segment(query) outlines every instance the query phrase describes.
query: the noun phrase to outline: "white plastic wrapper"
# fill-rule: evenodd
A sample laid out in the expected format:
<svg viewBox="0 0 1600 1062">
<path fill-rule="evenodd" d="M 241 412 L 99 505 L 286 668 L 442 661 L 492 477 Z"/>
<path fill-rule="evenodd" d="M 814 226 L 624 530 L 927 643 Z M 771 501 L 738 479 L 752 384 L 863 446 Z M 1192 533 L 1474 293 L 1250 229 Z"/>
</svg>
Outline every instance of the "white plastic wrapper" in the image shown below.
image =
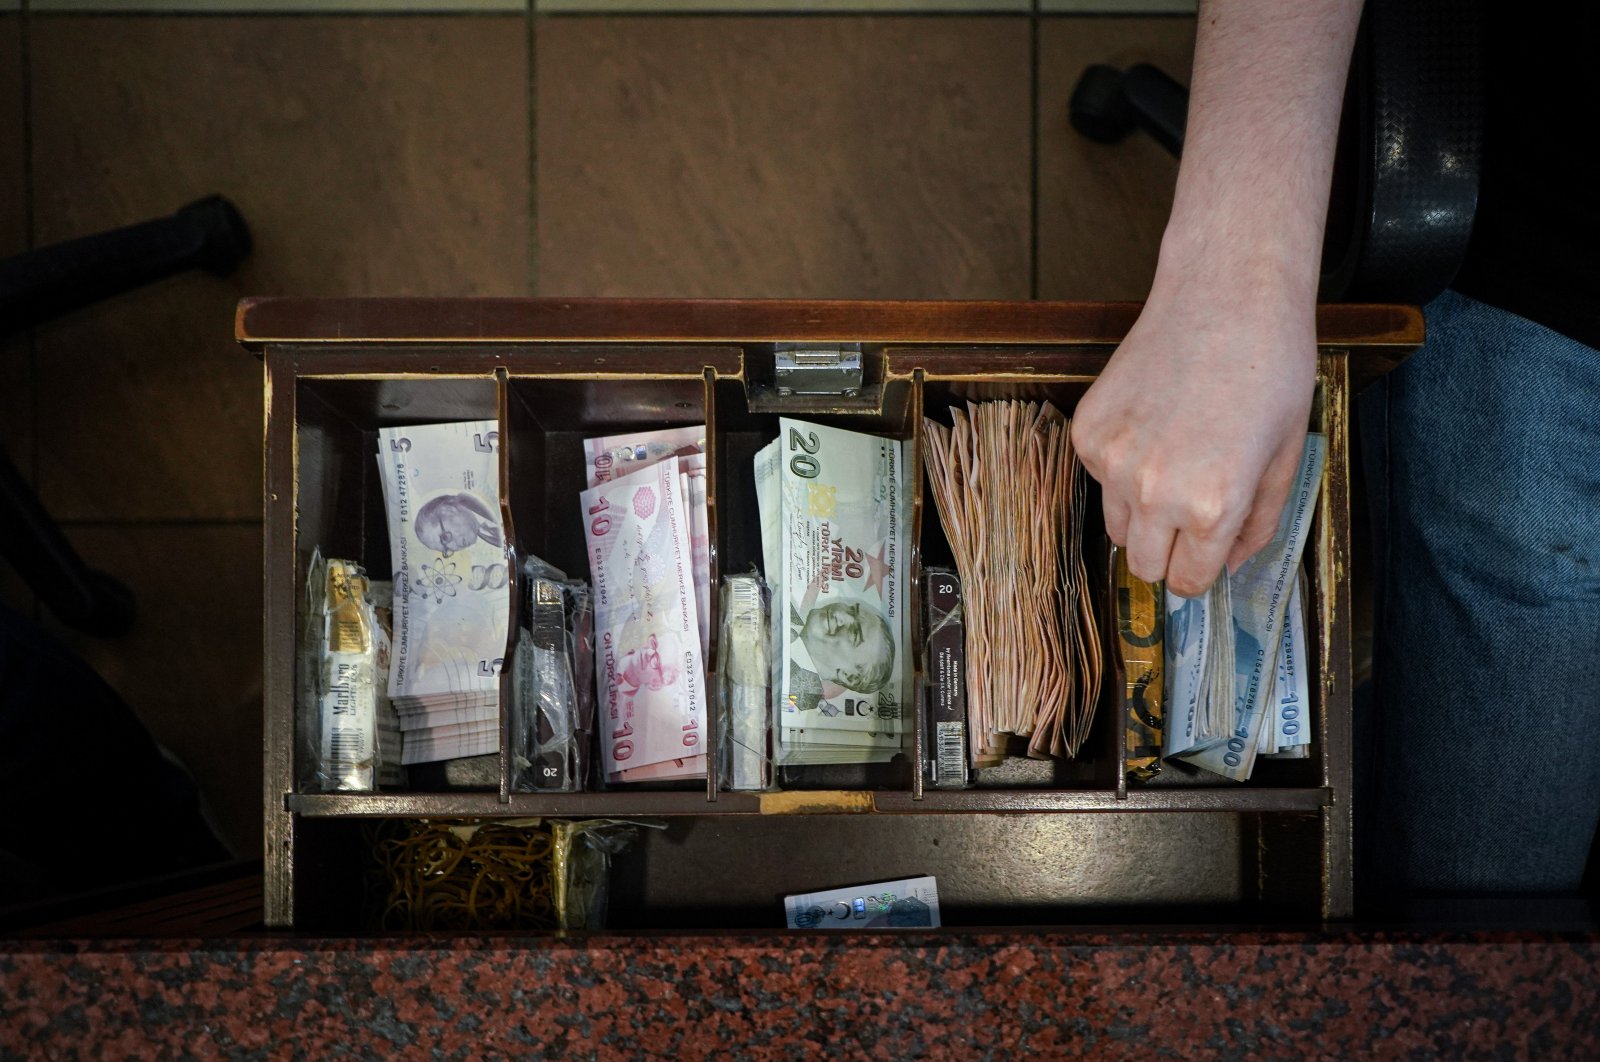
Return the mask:
<svg viewBox="0 0 1600 1062">
<path fill-rule="evenodd" d="M 755 575 L 725 576 L 722 587 L 720 644 L 722 654 L 718 706 L 722 752 L 720 772 L 724 788 L 734 791 L 760 791 L 772 786 L 769 596 L 766 585 Z"/>
<path fill-rule="evenodd" d="M 586 786 L 593 721 L 592 618 L 589 590 L 585 583 L 567 580 L 563 573 L 535 557 L 528 557 L 522 565 L 520 630 L 513 660 L 512 729 L 512 788 L 518 791 L 582 791 Z"/>
<path fill-rule="evenodd" d="M 297 716 L 301 751 L 301 788 L 316 792 L 369 791 L 376 787 L 379 760 L 378 701 L 380 694 L 377 682 L 379 644 L 376 619 L 368 597 L 365 571 L 353 561 L 322 557 L 314 551 L 308 572 L 306 609 L 301 648 L 301 678 Z"/>
</svg>

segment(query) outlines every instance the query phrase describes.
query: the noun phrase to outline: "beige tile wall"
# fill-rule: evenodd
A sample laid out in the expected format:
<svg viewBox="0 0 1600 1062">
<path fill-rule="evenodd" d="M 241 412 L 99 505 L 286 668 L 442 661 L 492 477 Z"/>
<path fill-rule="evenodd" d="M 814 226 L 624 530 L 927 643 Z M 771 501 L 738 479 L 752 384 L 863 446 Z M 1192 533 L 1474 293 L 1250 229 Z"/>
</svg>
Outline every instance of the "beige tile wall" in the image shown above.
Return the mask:
<svg viewBox="0 0 1600 1062">
<path fill-rule="evenodd" d="M 538 288 L 541 294 L 751 297 L 1027 298 L 1029 288 L 1030 26 L 1024 19 L 641 19 L 554 19 L 538 27 Z"/>
<path fill-rule="evenodd" d="M 1177 174 L 1177 162 L 1148 136 L 1138 133 L 1115 145 L 1100 144 L 1078 135 L 1068 124 L 1068 100 L 1083 69 L 1101 62 L 1123 69 L 1140 62 L 1153 63 L 1187 85 L 1194 32 L 1193 19 L 1051 18 L 1040 22 L 1038 150 L 1038 296 L 1049 299 L 1142 300 L 1149 288 Z"/>
<path fill-rule="evenodd" d="M 162 214 L 205 194 L 220 191 L 236 201 L 255 233 L 255 252 L 234 277 L 187 274 L 99 305 L 38 329 L 40 423 L 51 426 L 40 452 L 40 494 L 90 562 L 124 579 L 139 597 L 139 624 L 128 638 L 100 641 L 64 633 L 202 780 L 231 842 L 247 853 L 259 847 L 260 665 L 261 366 L 231 341 L 234 304 L 251 294 L 526 294 L 528 289 L 528 84 L 525 20 L 516 17 L 464 19 L 35 18 L 31 26 L 34 193 L 38 240 L 57 241 Z"/>
</svg>

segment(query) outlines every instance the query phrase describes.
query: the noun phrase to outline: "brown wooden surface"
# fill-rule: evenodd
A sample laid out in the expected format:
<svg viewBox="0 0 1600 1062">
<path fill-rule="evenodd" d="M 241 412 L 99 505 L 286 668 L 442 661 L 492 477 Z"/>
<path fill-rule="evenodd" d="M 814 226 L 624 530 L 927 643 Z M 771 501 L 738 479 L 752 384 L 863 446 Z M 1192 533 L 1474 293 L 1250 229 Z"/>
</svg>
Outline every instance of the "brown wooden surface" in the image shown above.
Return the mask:
<svg viewBox="0 0 1600 1062">
<path fill-rule="evenodd" d="M 416 817 L 607 817 L 788 815 L 1101 812 L 1108 813 L 1232 812 L 1237 813 L 1317 812 L 1336 798 L 1327 788 L 1274 788 L 1214 785 L 1197 788 L 1132 788 L 1124 798 L 1113 789 L 1004 789 L 926 790 L 920 799 L 908 790 L 781 790 L 764 793 L 721 792 L 713 803 L 699 790 L 657 791 L 623 789 L 603 792 L 563 793 L 513 793 L 506 802 L 493 792 L 417 793 L 406 792 L 291 794 L 286 807 L 295 814 L 318 818 Z"/>
<path fill-rule="evenodd" d="M 99 938 L 154 938 L 161 937 L 216 938 L 256 929 L 261 926 L 264 894 L 262 876 L 252 872 L 229 880 L 203 885 L 108 909 L 29 927 L 20 936 L 38 939 Z"/>
<path fill-rule="evenodd" d="M 264 715 L 263 828 L 265 919 L 268 925 L 285 926 L 293 924 L 294 821 L 282 802 L 294 783 L 294 706 L 296 694 L 296 502 L 295 498 L 297 399 L 292 367 L 287 358 L 274 354 L 266 359 L 264 406 L 266 419 L 263 577 L 265 617 L 263 653 L 264 683 Z"/>
<path fill-rule="evenodd" d="M 1042 344 L 1114 344 L 1120 342 L 1138 315 L 1139 303 L 947 301 L 723 300 L 422 298 L 267 298 L 242 300 L 236 318 L 236 338 L 253 351 L 275 343 L 423 343 L 443 345 L 544 342 L 700 342 L 840 341 L 845 342 Z M 1322 345 L 1412 349 L 1423 341 L 1422 317 L 1417 308 L 1391 305 L 1339 304 L 1318 307 L 1318 338 Z"/>
<path fill-rule="evenodd" d="M 1347 360 L 1334 358 L 1324 365 L 1325 432 L 1328 442 L 1321 510 L 1316 522 L 1316 539 L 1308 543 L 1317 572 L 1314 580 L 1322 629 L 1318 670 L 1321 679 L 1320 724 L 1325 784 L 1339 797 L 1322 810 L 1321 878 L 1323 887 L 1323 917 L 1344 920 L 1354 915 L 1353 759 L 1354 749 L 1352 696 L 1350 527 L 1351 499 L 1350 411 L 1353 397 Z"/>
<path fill-rule="evenodd" d="M 301 497 L 303 466 L 329 457 L 295 444 L 295 426 L 309 423 L 314 405 L 351 424 L 374 423 L 384 409 L 412 408 L 419 388 L 432 395 L 482 390 L 535 389 L 569 427 L 605 423 L 664 398 L 654 392 L 694 382 L 706 423 L 718 426 L 720 405 L 729 431 L 748 430 L 744 373 L 751 345 L 787 339 L 882 343 L 885 394 L 910 390 L 930 403 L 1039 387 L 1069 407 L 1098 372 L 1139 311 L 1134 303 L 867 302 L 494 299 L 267 299 L 242 302 L 237 319 L 241 341 L 265 352 L 269 374 L 267 460 L 267 908 L 269 925 L 294 924 L 297 848 L 303 829 L 327 829 L 326 820 L 380 816 L 761 816 L 950 813 L 1212 813 L 1277 816 L 1298 824 L 1282 833 L 1284 858 L 1261 863 L 1264 901 L 1270 872 L 1310 876 L 1298 902 L 1335 916 L 1349 912 L 1349 643 L 1343 611 L 1349 607 L 1347 431 L 1348 381 L 1387 370 L 1422 341 L 1422 320 L 1415 308 L 1392 306 L 1327 306 L 1318 312 L 1331 453 L 1321 509 L 1314 581 L 1322 624 L 1321 739 L 1317 763 L 1272 765 L 1251 786 L 1210 785 L 1176 768 L 1155 785 L 1123 788 L 1115 773 L 1022 775 L 982 789 L 919 794 L 914 783 L 812 781 L 829 788 L 762 794 L 634 790 L 574 794 L 450 793 L 295 794 L 292 770 L 296 534 L 324 534 L 327 515 L 312 497 Z M 1114 768 L 1119 734 L 1103 726 Z M 318 399 L 297 412 L 295 398 L 302 390 Z"/>
</svg>

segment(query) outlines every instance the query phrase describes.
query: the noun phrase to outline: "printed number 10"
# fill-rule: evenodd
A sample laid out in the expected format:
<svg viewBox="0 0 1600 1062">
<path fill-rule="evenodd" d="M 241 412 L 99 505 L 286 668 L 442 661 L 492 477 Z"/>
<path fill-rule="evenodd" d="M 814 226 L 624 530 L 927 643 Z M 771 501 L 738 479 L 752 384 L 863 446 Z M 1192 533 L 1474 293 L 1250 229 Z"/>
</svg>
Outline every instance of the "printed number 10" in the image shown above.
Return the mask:
<svg viewBox="0 0 1600 1062">
<path fill-rule="evenodd" d="M 596 537 L 602 537 L 610 532 L 611 524 L 610 517 L 603 514 L 609 509 L 609 503 L 603 496 L 589 510 L 589 514 L 592 518 L 590 532 Z"/>
</svg>

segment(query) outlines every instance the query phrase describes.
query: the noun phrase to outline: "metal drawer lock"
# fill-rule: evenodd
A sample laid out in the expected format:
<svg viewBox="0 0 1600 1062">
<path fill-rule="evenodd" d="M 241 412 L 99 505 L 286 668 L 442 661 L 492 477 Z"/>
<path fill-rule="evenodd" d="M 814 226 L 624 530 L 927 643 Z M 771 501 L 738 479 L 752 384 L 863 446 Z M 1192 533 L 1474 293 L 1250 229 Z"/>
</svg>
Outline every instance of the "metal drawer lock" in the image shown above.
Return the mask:
<svg viewBox="0 0 1600 1062">
<path fill-rule="evenodd" d="M 778 397 L 819 396 L 842 398 L 858 398 L 865 385 L 861 344 L 838 344 L 825 346 L 789 343 L 780 343 L 775 345 L 774 384 Z"/>
</svg>

